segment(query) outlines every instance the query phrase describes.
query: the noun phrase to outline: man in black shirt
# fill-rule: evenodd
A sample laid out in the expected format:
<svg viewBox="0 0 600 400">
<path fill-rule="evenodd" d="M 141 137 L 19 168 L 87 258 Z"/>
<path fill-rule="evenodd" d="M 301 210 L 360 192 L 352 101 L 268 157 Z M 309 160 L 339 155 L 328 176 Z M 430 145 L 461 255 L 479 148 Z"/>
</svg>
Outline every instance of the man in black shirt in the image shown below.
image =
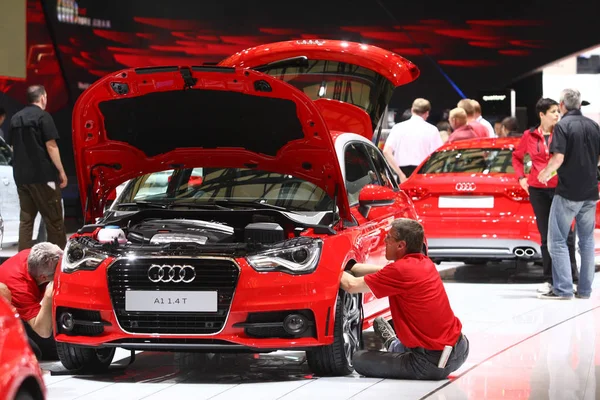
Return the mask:
<svg viewBox="0 0 600 400">
<path fill-rule="evenodd" d="M 64 249 L 66 242 L 66 238 L 61 199 L 61 188 L 66 187 L 67 181 L 56 140 L 60 138 L 52 118 L 45 110 L 47 102 L 47 93 L 42 85 L 34 85 L 27 88 L 27 97 L 30 104 L 14 115 L 11 119 L 10 128 L 6 137 L 6 142 L 13 147 L 14 152 L 13 161 L 13 173 L 19 197 L 20 204 L 19 251 L 32 247 L 32 237 L 34 221 L 39 211 L 45 223 L 49 241 Z"/>
<path fill-rule="evenodd" d="M 548 249 L 552 259 L 553 291 L 539 297 L 547 299 L 573 299 L 573 284 L 567 247 L 567 238 L 573 219 L 576 218 L 576 228 L 581 254 L 581 266 L 578 289 L 574 296 L 581 298 L 590 298 L 595 269 L 594 235 L 596 204 L 599 198 L 597 173 L 600 154 L 600 128 L 597 123 L 583 116 L 580 110 L 582 101 L 579 91 L 572 89 L 565 89 L 561 94 L 559 107 L 563 117 L 554 128 L 550 151 L 553 155 L 548 164 L 540 173 L 538 178 L 544 184 L 558 171 L 558 184 L 550 211 L 548 241 Z"/>
</svg>

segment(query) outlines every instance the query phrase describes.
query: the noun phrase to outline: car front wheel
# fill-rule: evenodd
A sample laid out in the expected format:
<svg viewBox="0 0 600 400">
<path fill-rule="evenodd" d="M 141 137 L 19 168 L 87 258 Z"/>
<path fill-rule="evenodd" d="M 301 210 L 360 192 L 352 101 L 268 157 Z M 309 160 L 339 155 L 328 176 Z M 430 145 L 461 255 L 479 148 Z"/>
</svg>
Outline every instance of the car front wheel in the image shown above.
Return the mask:
<svg viewBox="0 0 600 400">
<path fill-rule="evenodd" d="M 96 348 L 76 346 L 61 342 L 57 342 L 57 352 L 60 360 L 64 367 L 68 370 L 79 372 L 102 372 L 108 369 L 113 359 L 115 352 L 115 348 Z"/>
<path fill-rule="evenodd" d="M 359 294 L 350 294 L 340 289 L 337 300 L 335 316 L 334 341 L 332 345 L 320 347 L 316 349 L 307 352 L 307 358 L 308 364 L 313 373 L 322 376 L 342 376 L 351 374 L 354 370 L 352 362 L 353 355 L 360 349 L 361 338 L 362 334 L 362 311 L 361 298 Z"/>
</svg>

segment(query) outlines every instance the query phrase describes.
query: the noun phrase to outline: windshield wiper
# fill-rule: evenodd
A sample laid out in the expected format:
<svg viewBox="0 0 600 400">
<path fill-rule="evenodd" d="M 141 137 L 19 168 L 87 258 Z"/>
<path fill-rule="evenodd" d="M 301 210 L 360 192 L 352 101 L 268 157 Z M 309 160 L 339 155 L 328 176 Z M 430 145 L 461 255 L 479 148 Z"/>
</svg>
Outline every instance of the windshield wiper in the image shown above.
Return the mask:
<svg viewBox="0 0 600 400">
<path fill-rule="evenodd" d="M 184 207 L 194 208 L 201 209 L 214 209 L 231 211 L 233 209 L 214 203 L 206 203 L 184 202 L 173 202 L 170 206 L 169 208 Z"/>
<path fill-rule="evenodd" d="M 185 207 L 201 209 L 214 209 L 231 210 L 231 208 L 224 207 L 220 205 L 212 203 L 205 203 L 183 202 L 169 201 L 171 202 L 155 202 L 143 200 L 133 202 L 117 204 L 117 207 L 126 207 L 149 208 L 170 209 L 178 207 Z"/>
<path fill-rule="evenodd" d="M 260 200 L 247 201 L 231 200 L 217 200 L 213 203 L 223 205 L 234 206 L 254 208 L 271 209 L 281 211 L 291 212 L 290 208 L 274 205 L 267 203 L 260 202 Z"/>
<path fill-rule="evenodd" d="M 118 208 L 125 207 L 150 208 L 156 208 L 165 209 L 167 208 L 172 204 L 170 203 L 153 202 L 142 200 L 137 200 L 139 201 L 124 203 L 120 203 L 116 205 Z"/>
</svg>

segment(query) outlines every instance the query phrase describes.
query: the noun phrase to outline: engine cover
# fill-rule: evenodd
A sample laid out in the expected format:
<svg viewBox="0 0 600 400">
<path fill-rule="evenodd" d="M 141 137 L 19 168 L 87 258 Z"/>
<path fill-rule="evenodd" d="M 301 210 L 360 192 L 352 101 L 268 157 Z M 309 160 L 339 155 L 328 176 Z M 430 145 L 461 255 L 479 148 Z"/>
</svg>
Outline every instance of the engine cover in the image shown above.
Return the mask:
<svg viewBox="0 0 600 400">
<path fill-rule="evenodd" d="M 285 240 L 284 230 L 278 223 L 260 222 L 257 223 L 252 223 L 247 225 L 244 230 L 245 240 L 247 243 L 262 244 L 276 243 Z"/>
<path fill-rule="evenodd" d="M 174 243 L 187 243 L 192 242 L 200 244 L 231 243 L 234 242 L 234 228 L 220 223 L 198 220 L 175 219 L 167 220 L 156 219 L 145 221 L 130 228 L 128 234 L 128 240 L 134 243 L 159 244 Z"/>
</svg>

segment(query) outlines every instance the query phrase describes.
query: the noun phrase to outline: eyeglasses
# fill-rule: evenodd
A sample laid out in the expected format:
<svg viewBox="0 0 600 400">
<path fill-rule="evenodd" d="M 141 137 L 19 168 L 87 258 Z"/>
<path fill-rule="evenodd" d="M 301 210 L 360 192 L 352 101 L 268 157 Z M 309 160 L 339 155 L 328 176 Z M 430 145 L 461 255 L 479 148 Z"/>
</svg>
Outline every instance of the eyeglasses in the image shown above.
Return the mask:
<svg viewBox="0 0 600 400">
<path fill-rule="evenodd" d="M 401 239 L 396 238 L 390 231 L 385 237 L 385 240 L 389 242 L 394 241 L 396 242 L 400 240 Z"/>
</svg>

